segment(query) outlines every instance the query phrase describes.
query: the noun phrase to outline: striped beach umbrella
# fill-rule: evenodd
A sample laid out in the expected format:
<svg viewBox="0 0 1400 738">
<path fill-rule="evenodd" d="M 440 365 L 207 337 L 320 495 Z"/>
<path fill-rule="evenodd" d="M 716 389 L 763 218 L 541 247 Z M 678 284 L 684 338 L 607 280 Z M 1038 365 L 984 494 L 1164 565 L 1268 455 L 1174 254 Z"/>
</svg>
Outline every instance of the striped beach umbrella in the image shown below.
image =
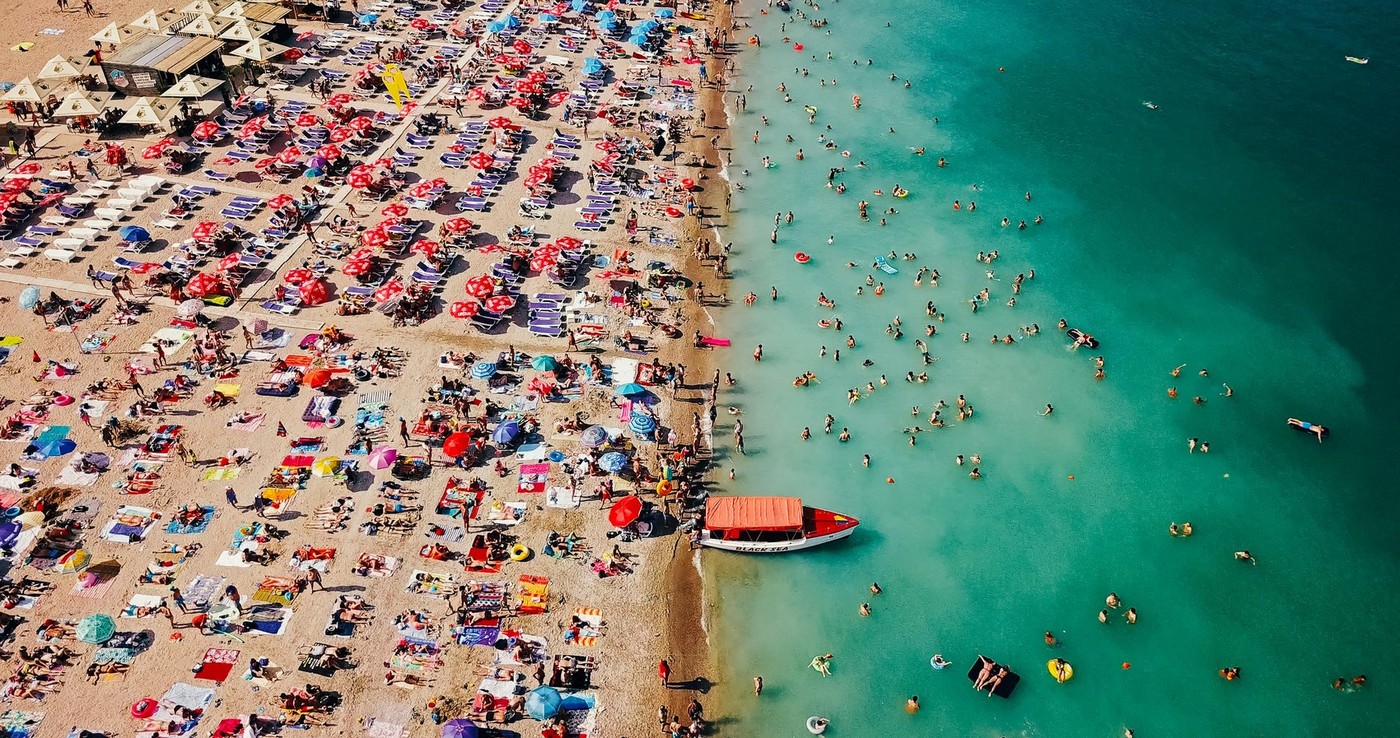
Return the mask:
<svg viewBox="0 0 1400 738">
<path fill-rule="evenodd" d="M 492 362 L 479 362 L 472 367 L 471 372 L 472 377 L 478 379 L 488 379 L 496 374 L 497 370 L 496 364 Z"/>
<path fill-rule="evenodd" d="M 657 425 L 656 420 L 649 415 L 636 413 L 631 416 L 629 423 L 629 429 L 634 433 L 643 436 L 649 436 L 656 431 Z"/>
</svg>

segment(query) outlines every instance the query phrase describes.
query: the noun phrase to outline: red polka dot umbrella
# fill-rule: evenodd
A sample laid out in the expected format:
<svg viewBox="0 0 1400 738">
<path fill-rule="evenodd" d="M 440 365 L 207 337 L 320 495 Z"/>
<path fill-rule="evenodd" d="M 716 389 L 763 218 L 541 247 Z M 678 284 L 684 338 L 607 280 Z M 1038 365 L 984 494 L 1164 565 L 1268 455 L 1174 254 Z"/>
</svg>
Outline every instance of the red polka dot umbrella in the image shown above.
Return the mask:
<svg viewBox="0 0 1400 738">
<path fill-rule="evenodd" d="M 409 190 L 409 194 L 414 197 L 423 198 L 432 196 L 436 187 L 432 182 L 424 181 L 416 184 Z"/>
<path fill-rule="evenodd" d="M 468 279 L 464 286 L 464 290 L 467 295 L 478 298 L 485 298 L 490 296 L 494 291 L 495 286 L 493 281 L 489 276 L 483 275 L 478 275 Z"/>
<path fill-rule="evenodd" d="M 412 29 L 423 30 L 434 27 L 430 22 L 423 18 L 416 18 L 409 24 Z"/>
<path fill-rule="evenodd" d="M 525 94 L 532 94 L 540 89 L 540 85 L 527 79 L 523 80 L 519 80 L 514 83 L 513 88 L 516 91 Z"/>
<path fill-rule="evenodd" d="M 420 254 L 426 257 L 430 257 L 442 248 L 440 242 L 429 240 L 417 240 L 410 248 L 411 252 Z"/>
<path fill-rule="evenodd" d="M 330 285 L 323 279 L 318 278 L 302 283 L 298 288 L 301 300 L 304 305 L 311 306 L 323 304 L 330 300 Z"/>
<path fill-rule="evenodd" d="M 316 150 L 316 154 L 328 160 L 334 160 L 344 156 L 340 147 L 334 144 L 327 144 L 320 147 Z"/>
<path fill-rule="evenodd" d="M 267 201 L 267 206 L 275 210 L 280 209 L 294 201 L 294 199 L 290 194 L 283 193 L 272 198 Z"/>
<path fill-rule="evenodd" d="M 556 243 L 563 249 L 574 249 L 582 246 L 582 241 L 576 237 L 568 236 L 564 236 L 556 239 Z"/>
<path fill-rule="evenodd" d="M 477 314 L 481 306 L 477 301 L 458 301 L 451 304 L 449 308 L 449 313 L 452 317 L 462 319 L 467 319 L 472 317 Z"/>
<path fill-rule="evenodd" d="M 381 211 L 381 214 L 385 215 L 398 217 L 405 216 L 408 212 L 408 207 L 402 203 L 396 203 L 387 204 Z"/>
<path fill-rule="evenodd" d="M 344 105 L 350 102 L 352 99 L 350 95 L 346 93 L 337 93 L 328 99 L 326 103 L 327 107 L 336 107 Z"/>
<path fill-rule="evenodd" d="M 352 129 L 344 127 L 339 127 L 332 130 L 328 136 L 329 141 L 336 143 L 341 143 L 347 141 L 355 135 Z"/>
<path fill-rule="evenodd" d="M 524 54 L 529 54 L 533 51 L 533 47 L 529 43 L 522 39 L 517 39 L 512 43 L 512 47 L 517 53 Z"/>
<path fill-rule="evenodd" d="M 294 124 L 299 127 L 311 127 L 319 125 L 321 121 L 319 117 L 310 113 L 303 113 L 295 117 Z"/>
<path fill-rule="evenodd" d="M 459 234 L 468 232 L 473 227 L 473 223 L 468 219 L 461 217 L 455 217 L 446 221 L 443 225 L 444 229 L 449 233 Z"/>
<path fill-rule="evenodd" d="M 515 304 L 515 298 L 508 295 L 497 295 L 488 298 L 483 301 L 483 306 L 492 312 L 501 313 L 511 309 Z"/>
<path fill-rule="evenodd" d="M 238 267 L 241 262 L 241 253 L 235 252 L 222 257 L 218 263 L 216 268 L 220 271 L 226 271 Z"/>
<path fill-rule="evenodd" d="M 33 180 L 25 177 L 5 180 L 4 185 L 0 185 L 0 190 L 10 193 L 17 193 L 28 189 Z"/>
<path fill-rule="evenodd" d="M 545 174 L 532 174 L 523 181 L 524 186 L 528 188 L 535 188 L 549 181 L 550 176 Z"/>
<path fill-rule="evenodd" d="M 214 121 L 203 121 L 195 126 L 193 133 L 194 137 L 202 140 L 211 138 L 219 134 L 221 130 L 220 126 Z"/>
<path fill-rule="evenodd" d="M 542 272 L 557 265 L 557 257 L 550 255 L 537 255 L 531 257 L 529 264 L 531 270 L 537 272 Z"/>
<path fill-rule="evenodd" d="M 558 91 L 549 96 L 548 101 L 549 105 L 559 105 L 565 102 L 569 97 L 569 93 L 566 91 Z"/>
<path fill-rule="evenodd" d="M 201 241 L 211 239 L 219 227 L 218 223 L 210 221 L 203 221 L 196 224 L 191 234 L 194 239 Z"/>
<path fill-rule="evenodd" d="M 36 174 L 41 170 L 41 166 L 37 163 L 32 161 L 21 165 L 14 170 L 16 174 L 29 175 Z"/>
<path fill-rule="evenodd" d="M 341 272 L 347 276 L 356 277 L 368 273 L 373 267 L 372 262 L 361 260 L 347 262 L 342 268 Z"/>
<path fill-rule="evenodd" d="M 364 131 L 373 127 L 373 121 L 369 117 L 361 115 L 354 118 L 347 123 L 347 127 L 355 131 Z"/>
<path fill-rule="evenodd" d="M 504 54 L 498 54 L 493 57 L 493 62 L 499 64 L 508 64 L 511 60 L 511 56 Z"/>
<path fill-rule="evenodd" d="M 466 99 L 470 101 L 480 101 L 486 99 L 486 91 L 480 87 L 473 88 L 466 93 Z"/>
<path fill-rule="evenodd" d="M 277 160 L 283 163 L 289 164 L 296 163 L 302 157 L 303 153 L 297 146 L 288 146 L 277 155 Z"/>
<path fill-rule="evenodd" d="M 277 159 L 273 157 L 267 157 L 255 161 L 253 165 L 255 169 L 262 169 L 272 165 L 272 164 L 276 163 Z"/>
<path fill-rule="evenodd" d="M 262 130 L 265 118 L 261 117 L 252 119 L 242 124 L 235 132 L 235 137 L 242 139 L 248 138 L 256 134 Z"/>
<path fill-rule="evenodd" d="M 474 168 L 482 170 L 490 168 L 494 161 L 491 156 L 483 152 L 479 152 L 468 158 L 468 164 Z"/>
<path fill-rule="evenodd" d="M 488 120 L 488 127 L 496 129 L 509 129 L 515 127 L 516 124 L 509 118 L 502 116 L 498 116 Z"/>
<path fill-rule="evenodd" d="M 548 75 L 541 71 L 532 71 L 526 75 L 525 79 L 536 84 L 545 84 L 548 80 Z"/>
<path fill-rule="evenodd" d="M 390 240 L 387 232 L 381 228 L 372 228 L 362 233 L 362 242 L 365 246 L 372 247 L 377 247 L 382 246 Z"/>
<path fill-rule="evenodd" d="M 183 289 L 184 293 L 193 298 L 200 298 L 217 293 L 223 286 L 222 280 L 214 275 L 201 272 L 192 276 Z"/>
<path fill-rule="evenodd" d="M 353 173 L 347 176 L 347 184 L 354 189 L 364 189 L 370 187 L 374 181 L 373 177 L 367 174 L 357 174 Z"/>
<path fill-rule="evenodd" d="M 400 278 L 396 278 L 375 290 L 374 295 L 374 299 L 379 302 L 386 302 L 396 297 L 404 292 L 405 288 L 404 282 Z"/>
<path fill-rule="evenodd" d="M 154 159 L 159 158 L 165 154 L 168 145 L 157 144 L 148 147 L 143 150 L 142 155 L 142 159 Z"/>
<path fill-rule="evenodd" d="M 283 275 L 283 281 L 289 284 L 295 285 L 299 285 L 314 278 L 314 273 L 310 269 L 297 268 L 289 271 Z"/>
<path fill-rule="evenodd" d="M 522 97 L 516 97 L 508 100 L 507 105 L 522 110 L 531 106 L 532 102 L 528 98 Z"/>
</svg>

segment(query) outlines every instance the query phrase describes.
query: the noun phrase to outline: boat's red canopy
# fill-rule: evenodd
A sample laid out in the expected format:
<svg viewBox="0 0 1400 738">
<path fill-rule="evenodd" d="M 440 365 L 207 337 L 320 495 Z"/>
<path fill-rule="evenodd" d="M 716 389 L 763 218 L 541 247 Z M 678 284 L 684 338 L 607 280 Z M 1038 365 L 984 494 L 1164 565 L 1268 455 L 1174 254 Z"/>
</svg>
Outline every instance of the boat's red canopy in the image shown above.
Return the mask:
<svg viewBox="0 0 1400 738">
<path fill-rule="evenodd" d="M 735 529 L 758 530 L 788 530 L 801 529 L 803 524 L 803 508 L 801 499 L 793 497 L 712 497 L 707 500 L 705 527 L 714 530 Z"/>
</svg>

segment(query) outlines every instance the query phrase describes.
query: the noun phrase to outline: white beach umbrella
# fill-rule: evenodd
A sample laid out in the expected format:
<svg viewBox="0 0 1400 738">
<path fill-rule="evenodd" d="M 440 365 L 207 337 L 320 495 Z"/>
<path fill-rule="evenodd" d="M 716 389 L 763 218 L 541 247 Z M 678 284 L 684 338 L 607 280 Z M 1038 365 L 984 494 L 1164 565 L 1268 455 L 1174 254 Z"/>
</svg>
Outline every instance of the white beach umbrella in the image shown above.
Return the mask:
<svg viewBox="0 0 1400 738">
<path fill-rule="evenodd" d="M 226 40 L 251 41 L 264 36 L 274 28 L 272 24 L 238 18 L 227 28 L 218 37 Z"/>
<path fill-rule="evenodd" d="M 221 17 L 241 17 L 245 14 L 246 6 L 243 2 L 235 0 L 216 14 Z"/>
<path fill-rule="evenodd" d="M 193 75 L 187 75 L 178 80 L 176 84 L 163 92 L 162 96 L 177 98 L 201 98 L 218 88 L 223 83 L 219 80 Z"/>
<path fill-rule="evenodd" d="M 211 16 L 216 14 L 216 8 L 207 0 L 196 0 L 179 9 L 177 12 L 194 15 L 202 15 Z"/>
<path fill-rule="evenodd" d="M 9 90 L 0 96 L 0 101 L 9 101 L 42 102 L 51 91 L 54 86 L 40 82 L 33 82 L 30 78 L 26 77 Z"/>
<path fill-rule="evenodd" d="M 209 16 L 203 15 L 197 15 L 189 22 L 178 29 L 179 32 L 185 34 L 207 36 L 212 37 L 218 35 Z"/>
<path fill-rule="evenodd" d="M 157 98 L 143 97 L 135 100 L 125 114 L 117 122 L 141 125 L 164 125 L 169 118 L 178 112 L 174 102 Z"/>
<path fill-rule="evenodd" d="M 128 24 L 127 28 L 143 30 L 153 32 L 160 32 L 166 29 L 174 19 L 164 15 L 158 15 L 156 11 L 152 9 L 143 14 L 135 20 Z"/>
<path fill-rule="evenodd" d="M 52 114 L 55 118 L 64 117 L 89 116 L 101 115 L 110 100 L 115 97 L 115 93 L 107 92 L 94 92 L 78 91 L 70 94 L 61 100 L 59 105 Z"/>
<path fill-rule="evenodd" d="M 88 38 L 90 40 L 98 43 L 121 44 L 126 42 L 131 34 L 127 31 L 120 28 L 113 22 Z"/>
<path fill-rule="evenodd" d="M 262 39 L 256 39 L 245 44 L 229 52 L 233 55 L 256 61 L 267 61 L 291 48 Z"/>
<path fill-rule="evenodd" d="M 60 55 L 54 57 L 45 63 L 39 73 L 35 75 L 35 79 L 57 79 L 75 77 L 81 74 L 77 67 L 67 59 Z"/>
</svg>

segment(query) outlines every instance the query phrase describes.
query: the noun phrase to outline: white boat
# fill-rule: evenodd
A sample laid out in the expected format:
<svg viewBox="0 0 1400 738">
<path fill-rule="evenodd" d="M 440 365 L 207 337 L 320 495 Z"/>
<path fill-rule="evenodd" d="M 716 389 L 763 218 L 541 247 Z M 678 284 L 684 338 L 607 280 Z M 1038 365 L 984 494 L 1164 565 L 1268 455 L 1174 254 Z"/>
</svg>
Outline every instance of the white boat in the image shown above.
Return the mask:
<svg viewBox="0 0 1400 738">
<path fill-rule="evenodd" d="M 1345 56 L 1346 60 L 1353 63 L 1364 65 L 1369 63 L 1369 58 L 1361 57 L 1349 56 Z"/>
<path fill-rule="evenodd" d="M 801 499 L 794 497 L 720 497 L 707 499 L 704 524 L 696 535 L 696 543 L 709 547 L 742 553 L 777 553 L 807 549 L 847 537 L 853 533 L 860 521 L 847 515 L 803 505 Z"/>
</svg>

